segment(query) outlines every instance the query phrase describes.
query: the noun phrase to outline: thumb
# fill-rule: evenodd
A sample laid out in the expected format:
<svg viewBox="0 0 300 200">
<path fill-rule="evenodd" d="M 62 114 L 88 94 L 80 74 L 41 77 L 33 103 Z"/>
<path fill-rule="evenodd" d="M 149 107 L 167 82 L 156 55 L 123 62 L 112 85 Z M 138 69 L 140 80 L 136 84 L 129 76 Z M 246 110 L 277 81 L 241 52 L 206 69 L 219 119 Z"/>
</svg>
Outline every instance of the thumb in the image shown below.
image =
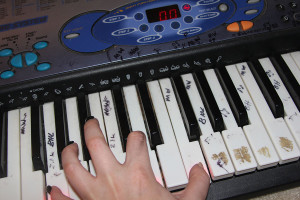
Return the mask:
<svg viewBox="0 0 300 200">
<path fill-rule="evenodd" d="M 51 196 L 51 200 L 73 200 L 63 194 L 61 190 L 58 187 L 54 186 L 50 187 L 52 186 L 47 186 L 47 193 Z"/>
<path fill-rule="evenodd" d="M 191 170 L 189 176 L 189 182 L 187 186 L 183 192 L 181 198 L 181 200 L 197 200 L 201 199 L 202 200 L 206 199 L 210 183 L 210 180 L 208 175 L 204 169 L 202 164 L 200 163 L 195 165 L 194 165 Z"/>
</svg>

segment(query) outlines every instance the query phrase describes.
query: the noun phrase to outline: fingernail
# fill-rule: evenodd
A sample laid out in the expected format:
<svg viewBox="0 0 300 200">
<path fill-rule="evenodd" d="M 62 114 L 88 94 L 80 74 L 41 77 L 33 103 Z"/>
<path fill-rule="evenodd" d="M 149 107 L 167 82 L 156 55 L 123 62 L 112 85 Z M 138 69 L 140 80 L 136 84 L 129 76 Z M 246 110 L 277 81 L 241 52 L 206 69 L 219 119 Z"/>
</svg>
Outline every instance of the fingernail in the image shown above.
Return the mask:
<svg viewBox="0 0 300 200">
<path fill-rule="evenodd" d="M 203 164 L 200 162 L 197 164 L 202 168 L 203 168 Z"/>
<path fill-rule="evenodd" d="M 94 119 L 94 116 L 88 116 L 85 120 L 86 123 L 88 120 Z"/>
<path fill-rule="evenodd" d="M 50 194 L 52 189 L 52 187 L 48 185 L 46 189 L 47 193 Z"/>
<path fill-rule="evenodd" d="M 74 143 L 74 141 L 70 141 L 69 140 L 68 145 L 70 145 Z"/>
</svg>

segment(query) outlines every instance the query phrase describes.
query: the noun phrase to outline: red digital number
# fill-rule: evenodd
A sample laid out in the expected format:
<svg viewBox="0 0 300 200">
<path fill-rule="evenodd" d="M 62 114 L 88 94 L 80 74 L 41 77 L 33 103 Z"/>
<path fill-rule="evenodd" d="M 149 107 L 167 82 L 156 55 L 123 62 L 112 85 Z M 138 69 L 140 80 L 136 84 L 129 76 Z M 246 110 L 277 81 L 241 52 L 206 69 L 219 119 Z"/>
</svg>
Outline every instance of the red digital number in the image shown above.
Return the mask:
<svg viewBox="0 0 300 200">
<path fill-rule="evenodd" d="M 162 11 L 160 12 L 159 13 L 159 21 L 162 21 L 167 20 L 167 12 L 166 11 Z"/>
<path fill-rule="evenodd" d="M 177 10 L 176 9 L 172 9 L 169 11 L 170 19 L 178 18 L 177 14 Z"/>
</svg>

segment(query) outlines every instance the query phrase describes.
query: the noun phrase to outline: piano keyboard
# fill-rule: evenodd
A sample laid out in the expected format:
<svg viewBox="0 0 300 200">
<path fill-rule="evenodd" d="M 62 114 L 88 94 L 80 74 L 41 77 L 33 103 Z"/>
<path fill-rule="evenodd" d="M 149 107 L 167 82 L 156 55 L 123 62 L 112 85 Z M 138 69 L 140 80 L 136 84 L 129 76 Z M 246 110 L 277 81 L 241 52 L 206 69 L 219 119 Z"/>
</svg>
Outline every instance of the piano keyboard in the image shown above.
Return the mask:
<svg viewBox="0 0 300 200">
<path fill-rule="evenodd" d="M 252 175 L 257 178 L 249 178 L 261 185 L 270 180 L 259 179 L 284 170 L 299 169 L 300 125 L 299 99 L 300 69 L 300 51 L 287 53 L 275 58 L 263 58 L 212 69 L 199 70 L 169 77 L 123 86 L 116 85 L 111 89 L 88 94 L 80 93 L 74 97 L 58 98 L 50 102 L 38 103 L 23 108 L 1 111 L 0 116 L 0 157 L 0 197 L 4 199 L 25 200 L 46 199 L 45 186 L 56 185 L 68 196 L 74 199 L 79 199 L 66 180 L 61 163 L 61 151 L 71 140 L 79 144 L 79 159 L 82 165 L 94 175 L 95 171 L 84 141 L 83 128 L 86 117 L 91 115 L 97 118 L 109 146 L 119 163 L 125 162 L 127 137 L 130 131 L 141 131 L 146 134 L 149 154 L 153 171 L 158 182 L 171 191 L 183 189 L 188 182 L 189 171 L 195 164 L 201 162 L 211 179 L 211 186 L 208 199 L 221 198 L 216 192 L 219 187 L 231 183 L 236 186 Z M 234 194 L 223 193 L 222 199 Z"/>
</svg>

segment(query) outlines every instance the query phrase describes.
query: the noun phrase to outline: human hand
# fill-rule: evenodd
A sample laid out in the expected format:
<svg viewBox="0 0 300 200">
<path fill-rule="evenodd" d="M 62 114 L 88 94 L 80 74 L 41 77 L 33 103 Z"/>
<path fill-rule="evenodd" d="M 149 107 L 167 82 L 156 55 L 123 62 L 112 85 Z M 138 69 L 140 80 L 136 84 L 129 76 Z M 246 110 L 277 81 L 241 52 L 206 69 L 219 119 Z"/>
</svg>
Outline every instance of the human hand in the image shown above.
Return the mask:
<svg viewBox="0 0 300 200">
<path fill-rule="evenodd" d="M 127 141 L 126 156 L 126 160 L 124 164 L 120 164 L 114 156 L 106 142 L 102 132 L 96 119 L 91 119 L 86 122 L 84 129 L 86 144 L 92 159 L 93 164 L 96 172 L 96 177 L 92 176 L 86 169 L 82 167 L 78 158 L 78 147 L 76 143 L 68 145 L 62 152 L 62 162 L 65 174 L 71 186 L 81 199 L 86 200 L 155 200 L 200 200 L 206 198 L 209 186 L 209 178 L 204 169 L 201 163 L 195 165 L 191 170 L 189 176 L 189 182 L 186 188 L 179 192 L 171 193 L 159 184 L 156 180 L 152 170 L 149 158 L 145 135 L 140 132 L 133 132 L 129 134 Z M 46 188 L 52 200 L 70 200 L 70 198 L 63 195 L 59 188 L 54 186 Z"/>
</svg>

